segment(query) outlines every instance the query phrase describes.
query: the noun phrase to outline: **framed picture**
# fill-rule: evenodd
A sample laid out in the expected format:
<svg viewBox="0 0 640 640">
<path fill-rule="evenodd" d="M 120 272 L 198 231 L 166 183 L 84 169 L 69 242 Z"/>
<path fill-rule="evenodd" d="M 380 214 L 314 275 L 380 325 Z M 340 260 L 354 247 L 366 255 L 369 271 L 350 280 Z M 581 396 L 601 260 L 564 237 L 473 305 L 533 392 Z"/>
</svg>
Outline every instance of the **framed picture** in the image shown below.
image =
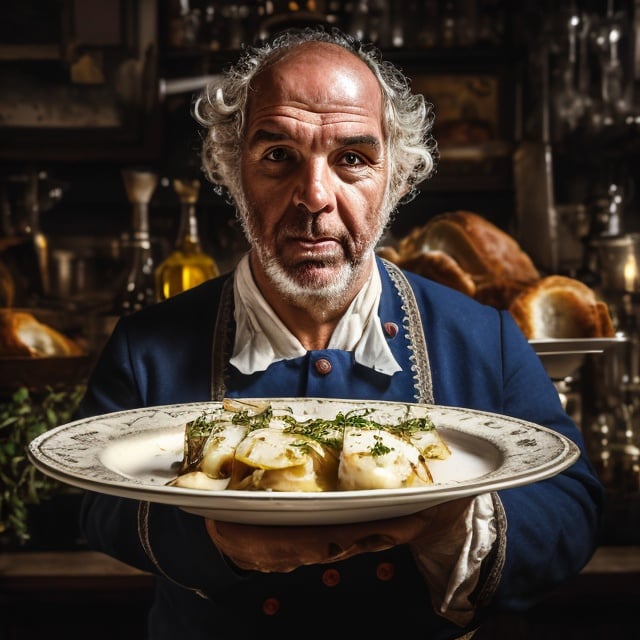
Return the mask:
<svg viewBox="0 0 640 640">
<path fill-rule="evenodd" d="M 514 120 L 513 105 L 514 101 L 507 98 L 511 86 L 499 71 L 489 69 L 472 73 L 440 71 L 431 73 L 409 71 L 413 90 L 423 94 L 426 100 L 433 105 L 435 116 L 433 134 L 438 144 L 439 156 L 438 173 L 428 182 L 427 189 L 451 189 L 502 190 L 512 188 L 512 157 L 514 141 L 513 124 Z"/>
<path fill-rule="evenodd" d="M 436 117 L 434 127 L 434 134 L 442 148 L 460 146 L 479 145 L 499 139 L 499 83 L 496 75 L 445 75 L 431 76 L 424 75 L 414 79 L 412 85 L 413 89 L 423 94 L 428 102 L 434 105 Z"/>
</svg>

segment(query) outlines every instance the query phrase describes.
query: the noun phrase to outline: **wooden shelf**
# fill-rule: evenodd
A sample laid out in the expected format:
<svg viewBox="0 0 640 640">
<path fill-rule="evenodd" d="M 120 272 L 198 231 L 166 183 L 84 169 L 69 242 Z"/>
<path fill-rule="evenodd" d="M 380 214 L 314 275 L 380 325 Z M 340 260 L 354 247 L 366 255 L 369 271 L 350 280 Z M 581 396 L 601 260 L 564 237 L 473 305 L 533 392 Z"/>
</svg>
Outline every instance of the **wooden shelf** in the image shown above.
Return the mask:
<svg viewBox="0 0 640 640">
<path fill-rule="evenodd" d="M 24 45 L 18 44 L 13 45 L 9 44 L 2 44 L 0 47 L 0 61 L 25 61 L 29 60 L 34 61 L 61 60 L 61 44 L 28 44 Z"/>
<path fill-rule="evenodd" d="M 13 552 L 0 554 L 0 592 L 11 590 L 18 590 L 22 591 L 54 587 L 67 589 L 75 587 L 92 590 L 115 589 L 125 587 L 144 590 L 153 588 L 153 576 L 129 566 L 102 553 L 90 551 L 40 552 Z"/>
</svg>

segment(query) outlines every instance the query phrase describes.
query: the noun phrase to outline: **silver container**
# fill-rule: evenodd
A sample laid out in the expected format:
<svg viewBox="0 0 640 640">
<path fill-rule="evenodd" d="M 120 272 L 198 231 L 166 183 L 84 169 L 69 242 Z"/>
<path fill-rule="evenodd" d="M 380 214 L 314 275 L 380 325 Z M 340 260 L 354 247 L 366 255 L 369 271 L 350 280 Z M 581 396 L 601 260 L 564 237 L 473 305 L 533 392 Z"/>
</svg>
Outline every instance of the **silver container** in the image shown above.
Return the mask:
<svg viewBox="0 0 640 640">
<path fill-rule="evenodd" d="M 601 288 L 603 292 L 620 293 L 640 293 L 640 234 L 636 233 L 619 236 L 604 237 L 593 240 L 590 245 L 596 249 L 598 272 L 601 279 Z"/>
</svg>

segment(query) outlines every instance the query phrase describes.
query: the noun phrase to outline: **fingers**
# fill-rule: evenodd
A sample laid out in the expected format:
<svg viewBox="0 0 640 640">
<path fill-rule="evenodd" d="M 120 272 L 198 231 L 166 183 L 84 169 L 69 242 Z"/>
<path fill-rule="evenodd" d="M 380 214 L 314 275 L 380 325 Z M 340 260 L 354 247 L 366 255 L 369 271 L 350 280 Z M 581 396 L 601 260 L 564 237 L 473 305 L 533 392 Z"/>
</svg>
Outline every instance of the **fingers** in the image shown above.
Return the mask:
<svg viewBox="0 0 640 640">
<path fill-rule="evenodd" d="M 464 498 L 435 506 L 413 515 L 378 521 L 345 525 L 274 527 L 249 525 L 205 520 L 207 532 L 217 548 L 240 568 L 268 572 L 289 572 L 302 565 L 324 564 L 341 560 L 363 553 L 380 551 L 430 536 L 435 539 L 440 536 L 445 536 L 454 524 L 464 518 L 473 498 Z"/>
<path fill-rule="evenodd" d="M 372 525 L 352 527 L 347 526 L 331 527 L 292 527 L 284 528 L 260 527 L 213 521 L 206 519 L 205 524 L 208 533 L 215 545 L 240 568 L 268 572 L 288 572 L 300 566 L 314 564 L 324 564 L 346 559 L 360 553 L 380 551 L 397 545 L 397 539 L 387 532 L 371 532 Z"/>
</svg>

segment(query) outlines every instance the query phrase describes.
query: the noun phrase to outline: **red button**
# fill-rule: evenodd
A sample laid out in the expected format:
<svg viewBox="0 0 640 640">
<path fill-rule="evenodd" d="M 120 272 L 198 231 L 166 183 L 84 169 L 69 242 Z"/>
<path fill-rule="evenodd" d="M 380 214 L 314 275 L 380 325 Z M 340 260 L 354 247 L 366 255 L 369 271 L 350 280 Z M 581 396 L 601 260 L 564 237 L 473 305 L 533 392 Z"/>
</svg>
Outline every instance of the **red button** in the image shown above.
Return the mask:
<svg viewBox="0 0 640 640">
<path fill-rule="evenodd" d="M 384 323 L 384 330 L 387 335 L 392 338 L 393 338 L 397 335 L 399 330 L 397 324 L 392 322 L 388 322 Z"/>
<path fill-rule="evenodd" d="M 262 607 L 263 613 L 266 615 L 272 616 L 276 614 L 280 607 L 280 603 L 278 599 L 274 598 L 268 598 L 264 600 Z"/>
<path fill-rule="evenodd" d="M 395 572 L 395 568 L 393 564 L 389 562 L 383 562 L 378 565 L 376 569 L 376 575 L 379 580 L 384 581 L 388 581 L 394 578 Z"/>
<path fill-rule="evenodd" d="M 314 365 L 317 372 L 322 375 L 326 375 L 330 373 L 332 369 L 332 366 L 329 360 L 325 358 L 319 358 Z"/>
<path fill-rule="evenodd" d="M 341 580 L 341 577 L 339 571 L 333 568 L 324 571 L 322 575 L 322 581 L 324 585 L 329 587 L 333 587 L 339 584 Z"/>
</svg>

